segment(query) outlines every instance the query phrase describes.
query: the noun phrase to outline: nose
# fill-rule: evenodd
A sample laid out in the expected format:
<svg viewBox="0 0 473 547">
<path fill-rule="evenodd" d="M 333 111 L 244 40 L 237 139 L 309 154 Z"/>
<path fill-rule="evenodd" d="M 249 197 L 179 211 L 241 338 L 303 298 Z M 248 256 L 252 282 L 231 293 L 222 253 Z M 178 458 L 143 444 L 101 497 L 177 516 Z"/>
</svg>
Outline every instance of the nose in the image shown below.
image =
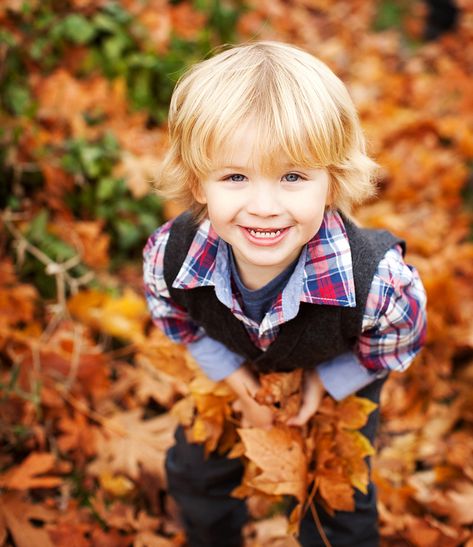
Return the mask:
<svg viewBox="0 0 473 547">
<path fill-rule="evenodd" d="M 259 181 L 252 181 L 251 190 L 248 196 L 247 211 L 249 214 L 260 217 L 270 217 L 279 215 L 281 212 L 281 206 L 277 189 L 268 181 L 261 180 Z"/>
</svg>

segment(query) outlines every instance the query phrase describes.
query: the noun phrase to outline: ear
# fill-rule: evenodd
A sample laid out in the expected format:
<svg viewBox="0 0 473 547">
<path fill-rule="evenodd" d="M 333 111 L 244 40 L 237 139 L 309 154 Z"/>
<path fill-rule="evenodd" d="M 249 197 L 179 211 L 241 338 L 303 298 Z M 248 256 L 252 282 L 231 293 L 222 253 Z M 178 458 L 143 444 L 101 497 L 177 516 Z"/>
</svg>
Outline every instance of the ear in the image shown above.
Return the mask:
<svg viewBox="0 0 473 547">
<path fill-rule="evenodd" d="M 205 205 L 207 202 L 206 196 L 201 184 L 197 183 L 192 189 L 192 194 L 196 202 L 200 204 Z"/>
</svg>

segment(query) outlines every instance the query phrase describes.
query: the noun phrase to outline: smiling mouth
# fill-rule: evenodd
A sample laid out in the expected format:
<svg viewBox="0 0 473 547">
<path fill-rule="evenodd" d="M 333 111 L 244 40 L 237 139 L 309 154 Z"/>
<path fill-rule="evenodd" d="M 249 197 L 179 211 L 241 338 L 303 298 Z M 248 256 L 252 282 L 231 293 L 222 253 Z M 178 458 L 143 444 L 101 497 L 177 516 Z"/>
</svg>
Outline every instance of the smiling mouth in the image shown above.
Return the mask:
<svg viewBox="0 0 473 547">
<path fill-rule="evenodd" d="M 289 228 L 269 228 L 265 229 L 257 228 L 249 228 L 245 228 L 248 232 L 250 234 L 254 237 L 260 239 L 269 239 L 276 238 Z"/>
</svg>

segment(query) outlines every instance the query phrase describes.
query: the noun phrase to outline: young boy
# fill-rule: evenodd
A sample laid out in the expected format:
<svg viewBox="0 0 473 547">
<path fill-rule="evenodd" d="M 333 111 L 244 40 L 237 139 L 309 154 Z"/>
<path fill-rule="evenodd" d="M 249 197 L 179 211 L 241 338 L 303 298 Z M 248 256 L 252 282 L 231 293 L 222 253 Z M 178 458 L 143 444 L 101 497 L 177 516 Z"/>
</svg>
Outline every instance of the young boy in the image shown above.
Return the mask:
<svg viewBox="0 0 473 547">
<path fill-rule="evenodd" d="M 185 343 L 200 367 L 212 380 L 225 380 L 237 394 L 243 422 L 248 426 L 271 427 L 272 413 L 252 398 L 258 387 L 259 373 L 304 368 L 303 402 L 299 413 L 290 424 L 303 425 L 314 414 L 325 391 L 338 400 L 356 392 L 377 402 L 388 370 L 405 370 L 421 347 L 425 332 L 425 293 L 416 271 L 403 262 L 404 243 L 386 231 L 361 230 L 348 217 L 352 206 L 373 194 L 372 172 L 375 165 L 365 154 L 364 141 L 357 115 L 344 84 L 319 60 L 295 47 L 275 42 L 262 42 L 231 48 L 191 68 L 178 83 L 172 98 L 169 117 L 170 148 L 162 168 L 157 190 L 164 196 L 180 201 L 190 211 L 165 224 L 150 237 L 144 252 L 144 277 L 148 303 L 154 322 L 174 341 Z M 166 462 L 170 492 L 180 505 L 191 547 L 226 547 L 241 545 L 241 528 L 247 517 L 244 503 L 228 495 L 241 481 L 242 463 L 213 454 L 204 459 L 202 447 L 188 443 L 180 428 Z M 375 547 L 379 543 L 374 486 L 370 484 L 367 496 L 357 491 L 355 512 L 337 512 L 333 518 L 319 508 L 325 532 L 332 546 Z M 310 514 L 303 521 L 299 540 L 303 546 L 324 545 Z M 373 441 L 378 416 L 375 412 L 362 432 Z"/>
</svg>

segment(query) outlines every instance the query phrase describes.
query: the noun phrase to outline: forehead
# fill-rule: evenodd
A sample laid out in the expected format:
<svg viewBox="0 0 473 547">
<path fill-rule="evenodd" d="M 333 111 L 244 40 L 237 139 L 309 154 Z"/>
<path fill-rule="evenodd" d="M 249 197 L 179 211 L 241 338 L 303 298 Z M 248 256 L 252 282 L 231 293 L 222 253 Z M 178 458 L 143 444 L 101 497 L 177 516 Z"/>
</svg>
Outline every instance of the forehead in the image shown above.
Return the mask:
<svg viewBox="0 0 473 547">
<path fill-rule="evenodd" d="M 253 120 L 248 120 L 239 124 L 211 147 L 210 156 L 212 168 L 216 170 L 231 167 L 242 167 L 270 172 L 277 171 L 295 165 L 306 165 L 314 163 L 314 159 L 309 160 L 306 144 L 302 142 L 298 143 L 299 152 L 292 152 L 272 134 L 262 125 Z"/>
</svg>

